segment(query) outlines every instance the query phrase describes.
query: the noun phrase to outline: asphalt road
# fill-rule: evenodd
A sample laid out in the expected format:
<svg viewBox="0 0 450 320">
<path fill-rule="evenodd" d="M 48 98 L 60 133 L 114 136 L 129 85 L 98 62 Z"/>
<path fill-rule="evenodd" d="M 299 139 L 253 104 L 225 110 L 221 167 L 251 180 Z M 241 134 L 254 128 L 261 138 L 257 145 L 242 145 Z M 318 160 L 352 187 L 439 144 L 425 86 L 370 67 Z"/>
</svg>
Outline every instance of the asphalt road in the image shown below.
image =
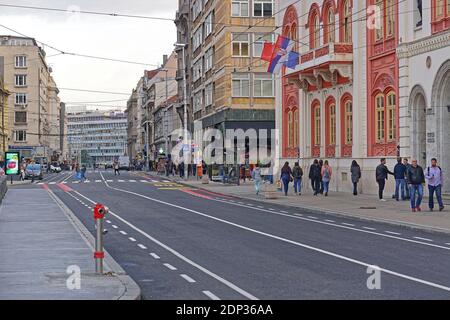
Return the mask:
<svg viewBox="0 0 450 320">
<path fill-rule="evenodd" d="M 112 210 L 105 224 L 109 231 L 105 240 L 105 247 L 141 287 L 144 298 L 153 299 L 450 299 L 450 236 L 367 221 L 309 212 L 287 207 L 225 196 L 185 187 L 167 181 L 162 177 L 145 177 L 141 174 L 123 173 L 119 178 L 111 172 L 89 172 L 87 183 L 77 183 L 70 174 L 51 175 L 43 182 L 18 188 L 49 187 L 80 219 L 92 232 L 94 228 L 92 209 L 95 203 L 102 203 Z M 379 281 L 374 281 L 373 271 L 380 271 Z M 368 289 L 368 281 L 378 288 Z"/>
</svg>

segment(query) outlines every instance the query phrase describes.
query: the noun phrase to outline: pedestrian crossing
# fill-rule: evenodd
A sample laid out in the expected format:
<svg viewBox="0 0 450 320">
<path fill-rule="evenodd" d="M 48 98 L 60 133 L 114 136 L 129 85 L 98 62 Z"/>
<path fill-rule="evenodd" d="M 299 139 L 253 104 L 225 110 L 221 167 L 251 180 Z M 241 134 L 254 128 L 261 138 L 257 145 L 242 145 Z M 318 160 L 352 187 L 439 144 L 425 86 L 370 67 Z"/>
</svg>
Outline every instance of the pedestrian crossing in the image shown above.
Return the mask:
<svg viewBox="0 0 450 320">
<path fill-rule="evenodd" d="M 152 179 L 153 180 L 139 179 L 118 179 L 98 180 L 100 179 L 92 180 L 88 180 L 83 181 L 77 180 L 58 182 L 53 181 L 51 182 L 40 182 L 36 184 L 41 185 L 56 185 L 61 184 L 65 185 L 88 184 L 102 184 L 105 182 L 109 184 L 112 183 L 117 183 L 122 184 L 127 183 L 140 184 L 144 184 L 151 185 L 161 190 L 178 190 L 186 187 L 175 182 L 170 181 L 166 180 L 160 181 Z"/>
</svg>

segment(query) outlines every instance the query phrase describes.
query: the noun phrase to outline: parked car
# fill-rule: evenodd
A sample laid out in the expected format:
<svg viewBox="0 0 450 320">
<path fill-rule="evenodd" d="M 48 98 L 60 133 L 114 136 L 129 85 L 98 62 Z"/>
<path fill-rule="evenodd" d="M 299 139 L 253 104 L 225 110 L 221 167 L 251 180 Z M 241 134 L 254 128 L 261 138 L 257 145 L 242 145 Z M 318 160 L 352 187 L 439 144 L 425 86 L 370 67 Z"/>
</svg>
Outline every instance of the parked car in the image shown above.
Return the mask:
<svg viewBox="0 0 450 320">
<path fill-rule="evenodd" d="M 42 180 L 43 178 L 43 173 L 42 166 L 39 164 L 28 164 L 25 171 L 25 179 L 33 179 L 31 178 Z"/>
<path fill-rule="evenodd" d="M 54 173 L 60 173 L 62 170 L 60 166 L 55 164 L 56 165 L 51 164 L 50 167 L 50 171 Z"/>
</svg>

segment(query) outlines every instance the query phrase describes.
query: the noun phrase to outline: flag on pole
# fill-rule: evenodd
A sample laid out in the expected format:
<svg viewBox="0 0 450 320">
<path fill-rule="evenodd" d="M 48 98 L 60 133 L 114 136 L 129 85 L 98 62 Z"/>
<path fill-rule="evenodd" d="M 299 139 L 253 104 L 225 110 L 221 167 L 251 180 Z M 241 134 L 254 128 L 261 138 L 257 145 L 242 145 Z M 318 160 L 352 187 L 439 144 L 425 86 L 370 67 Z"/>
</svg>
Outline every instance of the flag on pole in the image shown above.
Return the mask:
<svg viewBox="0 0 450 320">
<path fill-rule="evenodd" d="M 295 46 L 295 42 L 283 36 L 279 36 L 275 44 L 267 42 L 265 44 L 262 52 L 261 59 L 270 63 L 269 65 L 268 72 L 273 73 L 278 73 L 281 69 L 283 65 L 291 69 L 295 69 L 295 68 L 299 63 L 299 53 L 293 51 Z"/>
</svg>

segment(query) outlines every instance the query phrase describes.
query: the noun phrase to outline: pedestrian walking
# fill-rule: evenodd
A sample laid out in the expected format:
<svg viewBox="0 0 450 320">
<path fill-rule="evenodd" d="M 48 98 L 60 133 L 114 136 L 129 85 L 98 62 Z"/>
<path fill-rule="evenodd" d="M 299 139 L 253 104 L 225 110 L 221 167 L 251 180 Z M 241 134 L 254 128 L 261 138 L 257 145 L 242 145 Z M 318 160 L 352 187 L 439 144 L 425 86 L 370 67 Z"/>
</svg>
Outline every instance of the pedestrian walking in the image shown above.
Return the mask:
<svg viewBox="0 0 450 320">
<path fill-rule="evenodd" d="M 25 168 L 23 164 L 22 164 L 20 168 L 20 179 L 21 181 L 25 181 Z"/>
<path fill-rule="evenodd" d="M 287 195 L 288 197 L 288 192 L 289 184 L 292 180 L 293 182 L 292 174 L 292 170 L 289 165 L 289 162 L 286 162 L 281 171 L 281 178 L 280 178 L 283 184 L 283 189 L 286 197 Z"/>
<path fill-rule="evenodd" d="M 120 165 L 118 161 L 115 161 L 114 164 L 114 173 L 116 177 L 117 175 L 120 176 Z"/>
<path fill-rule="evenodd" d="M 86 173 L 87 169 L 85 165 L 83 165 L 80 172 L 81 172 L 81 180 L 82 182 L 86 181 L 87 177 L 86 179 Z"/>
<path fill-rule="evenodd" d="M 429 195 L 429 207 L 430 211 L 434 211 L 434 194 L 436 194 L 437 199 L 439 206 L 439 211 L 443 211 L 444 207 L 442 197 L 443 173 L 442 169 L 438 166 L 438 162 L 436 158 L 431 159 L 431 166 L 427 167 L 425 177 L 427 181 L 428 185 Z"/>
<path fill-rule="evenodd" d="M 389 170 L 386 165 L 386 159 L 382 158 L 380 162 L 381 162 L 379 166 L 376 169 L 376 180 L 378 184 L 379 188 L 379 200 L 383 202 L 387 201 L 383 198 L 383 196 L 386 180 L 388 180 L 388 176 L 389 174 L 394 175 L 394 173 Z"/>
<path fill-rule="evenodd" d="M 320 174 L 320 188 L 319 193 L 322 194 L 323 194 L 324 190 L 323 180 L 322 179 L 322 175 Z M 324 164 L 323 160 L 321 158 L 319 161 L 320 172 L 319 170 L 320 173 L 322 172 L 322 168 Z"/>
<path fill-rule="evenodd" d="M 303 169 L 300 167 L 299 162 L 296 162 L 294 166 L 292 174 L 293 174 L 294 184 L 294 190 L 296 195 L 301 195 L 302 182 L 303 174 Z"/>
<path fill-rule="evenodd" d="M 397 160 L 397 164 L 394 168 L 394 175 L 396 183 L 395 190 L 395 197 L 396 201 L 399 201 L 400 197 L 400 190 L 401 192 L 401 198 L 404 202 L 406 199 L 406 172 L 407 168 L 402 161 L 402 158 L 399 157 Z"/>
<path fill-rule="evenodd" d="M 180 179 L 181 177 L 183 180 L 184 176 L 184 166 L 185 166 L 184 162 L 181 162 L 178 167 Z"/>
<path fill-rule="evenodd" d="M 326 159 L 321 169 L 321 173 L 323 189 L 324 194 L 327 198 L 329 190 L 329 186 L 332 174 L 332 169 L 329 163 Z"/>
<path fill-rule="evenodd" d="M 258 164 L 257 164 L 252 172 L 252 177 L 254 184 L 256 192 L 256 195 L 259 195 L 262 181 L 262 175 L 261 170 Z"/>
<path fill-rule="evenodd" d="M 309 178 L 311 181 L 312 189 L 315 197 L 320 191 L 321 171 L 320 165 L 319 164 L 319 160 L 315 159 L 309 170 Z"/>
<path fill-rule="evenodd" d="M 358 195 L 358 185 L 359 181 L 361 178 L 361 169 L 359 165 L 356 160 L 353 160 L 351 166 L 350 170 L 351 174 L 351 178 L 353 185 L 353 195 L 356 196 Z"/>
<path fill-rule="evenodd" d="M 423 185 L 425 182 L 425 178 L 424 173 L 422 168 L 418 164 L 416 159 L 412 160 L 412 164 L 409 168 L 407 172 L 407 179 L 409 186 L 410 192 L 410 196 L 411 208 L 412 212 L 421 212 L 421 204 L 423 197 Z M 415 198 L 417 193 L 417 199 Z"/>
<path fill-rule="evenodd" d="M 408 158 L 404 158 L 403 160 L 403 164 L 404 164 L 406 168 L 405 175 L 405 182 L 406 196 L 406 200 L 410 200 L 410 192 L 408 182 L 407 184 L 406 173 L 407 171 L 410 166 Z"/>
</svg>

